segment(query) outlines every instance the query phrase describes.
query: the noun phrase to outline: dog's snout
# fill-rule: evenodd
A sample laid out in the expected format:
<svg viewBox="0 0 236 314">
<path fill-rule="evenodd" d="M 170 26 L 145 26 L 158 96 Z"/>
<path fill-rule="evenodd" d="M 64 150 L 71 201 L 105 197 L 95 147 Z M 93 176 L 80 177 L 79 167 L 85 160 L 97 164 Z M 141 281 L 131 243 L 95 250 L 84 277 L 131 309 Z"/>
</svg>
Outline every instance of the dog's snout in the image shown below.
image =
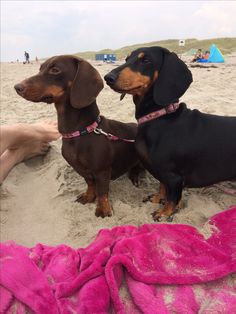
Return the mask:
<svg viewBox="0 0 236 314">
<path fill-rule="evenodd" d="M 113 85 L 116 81 L 118 77 L 119 76 L 115 73 L 110 72 L 109 74 L 108 72 L 107 76 L 106 74 L 104 78 L 107 84 L 109 85 Z"/>
<path fill-rule="evenodd" d="M 25 89 L 25 85 L 24 85 L 20 83 L 21 84 L 16 84 L 14 87 L 16 91 L 18 94 L 22 94 L 23 93 Z"/>
</svg>

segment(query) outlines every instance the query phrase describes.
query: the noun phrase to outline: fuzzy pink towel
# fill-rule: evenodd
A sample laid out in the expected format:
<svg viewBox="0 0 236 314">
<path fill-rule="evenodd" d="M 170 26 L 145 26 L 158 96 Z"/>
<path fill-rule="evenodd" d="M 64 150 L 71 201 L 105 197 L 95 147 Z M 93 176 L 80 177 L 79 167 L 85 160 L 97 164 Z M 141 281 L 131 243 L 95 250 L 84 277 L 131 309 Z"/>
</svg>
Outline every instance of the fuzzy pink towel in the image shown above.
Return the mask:
<svg viewBox="0 0 236 314">
<path fill-rule="evenodd" d="M 0 259 L 1 272 L 0 285 L 0 313 L 26 313 L 49 314 L 59 313 L 102 314 L 108 313 L 131 314 L 142 313 L 151 314 L 155 313 L 162 314 L 172 313 L 187 314 L 199 313 L 203 314 L 231 314 L 236 313 L 236 278 L 233 274 L 236 270 L 236 206 L 212 217 L 209 223 L 212 227 L 212 232 L 209 238 L 205 239 L 196 229 L 188 225 L 164 224 L 150 224 L 139 227 L 129 226 L 116 227 L 110 230 L 105 229 L 100 231 L 94 242 L 87 247 L 75 250 L 65 245 L 51 247 L 40 244 L 31 249 L 23 247 L 12 242 L 1 244 Z"/>
</svg>

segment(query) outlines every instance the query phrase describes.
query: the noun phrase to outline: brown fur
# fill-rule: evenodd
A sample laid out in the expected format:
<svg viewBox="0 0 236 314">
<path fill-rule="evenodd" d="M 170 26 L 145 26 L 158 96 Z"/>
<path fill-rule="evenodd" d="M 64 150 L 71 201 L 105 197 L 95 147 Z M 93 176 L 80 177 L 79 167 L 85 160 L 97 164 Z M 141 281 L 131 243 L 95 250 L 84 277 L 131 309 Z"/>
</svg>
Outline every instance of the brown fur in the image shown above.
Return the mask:
<svg viewBox="0 0 236 314">
<path fill-rule="evenodd" d="M 96 103 L 96 98 L 103 87 L 103 82 L 98 72 L 89 63 L 82 59 L 71 56 L 60 56 L 51 58 L 42 64 L 39 74 L 29 78 L 14 87 L 20 96 L 34 102 L 41 102 L 54 103 L 57 111 L 59 131 L 63 134 L 73 132 L 84 128 L 94 122 L 99 114 L 99 110 Z M 78 197 L 77 201 L 83 204 L 94 202 L 97 197 L 96 216 L 104 217 L 112 215 L 112 209 L 108 197 L 110 180 L 115 179 L 129 171 L 129 176 L 133 183 L 137 185 L 138 175 L 141 169 L 133 143 L 128 143 L 121 141 L 111 141 L 103 135 L 98 135 L 94 133 L 90 133 L 76 138 L 68 139 L 63 139 L 62 150 L 62 155 L 67 161 L 85 180 L 87 184 L 87 190 Z M 99 127 L 106 132 L 113 134 L 121 138 L 134 139 L 137 132 L 137 125 L 134 123 L 124 123 L 102 117 Z"/>
</svg>

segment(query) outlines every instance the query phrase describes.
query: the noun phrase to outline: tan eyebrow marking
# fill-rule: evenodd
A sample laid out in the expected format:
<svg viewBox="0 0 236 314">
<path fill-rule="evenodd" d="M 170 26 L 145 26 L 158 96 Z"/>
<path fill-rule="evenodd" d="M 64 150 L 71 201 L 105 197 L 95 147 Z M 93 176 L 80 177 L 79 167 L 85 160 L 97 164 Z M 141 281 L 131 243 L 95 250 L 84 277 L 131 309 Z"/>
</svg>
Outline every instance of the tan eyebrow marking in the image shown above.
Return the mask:
<svg viewBox="0 0 236 314">
<path fill-rule="evenodd" d="M 140 52 L 142 53 L 139 53 L 138 57 L 139 59 L 143 58 L 145 54 L 143 53 L 145 52 Z"/>
</svg>

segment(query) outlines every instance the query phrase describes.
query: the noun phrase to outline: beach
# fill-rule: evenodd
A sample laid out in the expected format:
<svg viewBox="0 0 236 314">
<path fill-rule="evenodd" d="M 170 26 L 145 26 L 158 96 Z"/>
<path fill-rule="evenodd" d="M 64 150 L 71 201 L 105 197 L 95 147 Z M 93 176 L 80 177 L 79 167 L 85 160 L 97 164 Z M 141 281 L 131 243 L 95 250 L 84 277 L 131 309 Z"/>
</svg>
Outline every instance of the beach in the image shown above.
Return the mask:
<svg viewBox="0 0 236 314">
<path fill-rule="evenodd" d="M 158 190 L 159 182 L 146 172 L 140 179 L 140 187 L 134 187 L 126 175 L 110 183 L 110 200 L 114 210 L 112 217 L 100 218 L 95 217 L 95 204 L 83 205 L 75 201 L 77 196 L 86 190 L 85 181 L 66 163 L 61 154 L 61 140 L 51 143 L 51 149 L 45 157 L 36 157 L 19 164 L 13 169 L 0 188 L 1 192 L 1 241 L 13 240 L 19 244 L 31 247 L 38 243 L 43 243 L 47 245 L 67 244 L 75 248 L 86 246 L 93 240 L 100 229 L 121 225 L 140 225 L 150 223 L 154 223 L 151 214 L 155 210 L 161 205 L 142 202 L 144 198 Z M 236 115 L 236 54 L 225 56 L 226 62 L 222 64 L 216 64 L 214 68 L 209 64 L 203 67 L 190 67 L 193 77 L 193 82 L 181 100 L 185 102 L 190 109 L 197 109 L 206 113 L 229 116 Z M 1 63 L 1 124 L 8 124 L 21 122 L 33 123 L 39 120 L 57 120 L 56 111 L 53 104 L 33 103 L 26 100 L 17 95 L 14 89 L 15 84 L 39 71 L 40 62 L 31 64 L 13 63 Z M 197 189 L 184 189 L 183 196 L 184 208 L 175 214 L 172 223 L 188 224 L 196 227 L 207 236 L 209 229 L 206 223 L 209 217 L 236 204 L 236 195 L 228 195 L 216 186 Z M 105 85 L 98 97 L 97 101 L 101 114 L 109 118 L 127 122 L 134 122 L 134 105 L 131 96 L 127 95 L 121 102 L 120 95 Z M 115 64 L 108 64 L 91 61 L 102 77 L 117 65 Z M 220 184 L 225 187 L 236 188 L 236 182 Z M 189 58 L 182 56 L 189 66 Z M 223 150 L 218 154 L 225 154 Z"/>
</svg>

